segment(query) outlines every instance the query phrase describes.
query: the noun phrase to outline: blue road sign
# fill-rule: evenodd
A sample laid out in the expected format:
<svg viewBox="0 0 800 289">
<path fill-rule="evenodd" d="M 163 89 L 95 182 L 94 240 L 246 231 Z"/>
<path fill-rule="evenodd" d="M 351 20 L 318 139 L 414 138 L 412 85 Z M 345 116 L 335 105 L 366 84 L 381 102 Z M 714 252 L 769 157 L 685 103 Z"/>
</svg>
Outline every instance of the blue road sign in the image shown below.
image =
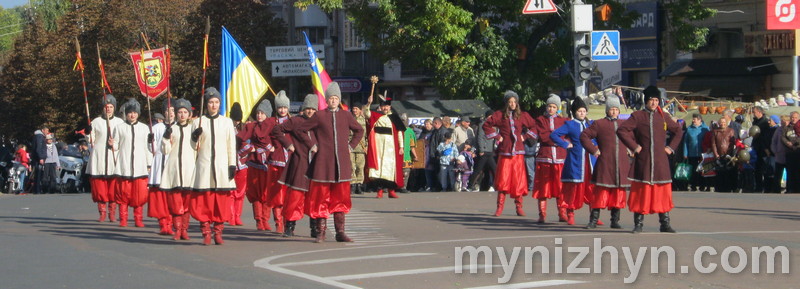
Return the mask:
<svg viewBox="0 0 800 289">
<path fill-rule="evenodd" d="M 613 30 L 608 31 L 593 31 L 591 34 L 591 57 L 592 61 L 620 61 L 620 42 L 619 31 Z"/>
</svg>

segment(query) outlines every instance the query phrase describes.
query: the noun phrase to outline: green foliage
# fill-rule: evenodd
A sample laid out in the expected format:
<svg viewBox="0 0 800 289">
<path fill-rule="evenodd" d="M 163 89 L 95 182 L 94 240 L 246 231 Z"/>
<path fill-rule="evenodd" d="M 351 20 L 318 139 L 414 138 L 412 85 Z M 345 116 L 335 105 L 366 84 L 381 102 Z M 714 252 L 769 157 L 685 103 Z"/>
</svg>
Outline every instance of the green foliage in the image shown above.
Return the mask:
<svg viewBox="0 0 800 289">
<path fill-rule="evenodd" d="M 508 88 L 520 93 L 522 107 L 528 109 L 540 105 L 549 93 L 573 86 L 571 77 L 555 78 L 556 70 L 572 59 L 572 41 L 569 31 L 569 18 L 571 1 L 555 0 L 556 5 L 565 9 L 557 14 L 524 15 L 520 13 L 525 1 L 515 0 L 482 1 L 468 0 L 376 0 L 368 1 L 346 0 L 302 0 L 294 3 L 296 7 L 304 8 L 310 5 L 318 5 L 324 10 L 344 9 L 355 23 L 359 32 L 371 45 L 370 53 L 385 61 L 396 59 L 421 66 L 432 73 L 435 86 L 444 98 L 479 98 L 497 107 L 502 98 L 502 92 Z M 705 40 L 706 28 L 693 26 L 689 22 L 711 17 L 711 10 L 701 7 L 701 0 L 677 0 L 666 4 L 672 30 L 677 36 L 678 47 L 692 49 L 702 46 Z M 623 29 L 628 27 L 639 17 L 638 13 L 625 11 L 624 4 L 613 0 L 590 0 L 583 2 L 596 5 L 609 4 L 613 12 L 609 22 L 595 21 L 595 29 Z M 518 51 L 525 51 L 524 56 Z"/>
<path fill-rule="evenodd" d="M 712 17 L 716 14 L 716 10 L 707 8 L 702 5 L 703 0 L 677 0 L 673 1 L 665 1 L 663 5 L 668 15 L 668 28 L 672 33 L 675 38 L 676 48 L 680 50 L 691 51 L 698 49 L 706 44 L 709 29 L 706 27 L 698 27 L 691 24 L 691 21 L 700 20 Z"/>
<path fill-rule="evenodd" d="M 11 9 L 3 9 L 0 5 L 0 54 L 3 54 L 11 48 L 13 44 L 14 40 L 18 33 L 24 26 L 23 20 L 17 12 Z"/>
</svg>

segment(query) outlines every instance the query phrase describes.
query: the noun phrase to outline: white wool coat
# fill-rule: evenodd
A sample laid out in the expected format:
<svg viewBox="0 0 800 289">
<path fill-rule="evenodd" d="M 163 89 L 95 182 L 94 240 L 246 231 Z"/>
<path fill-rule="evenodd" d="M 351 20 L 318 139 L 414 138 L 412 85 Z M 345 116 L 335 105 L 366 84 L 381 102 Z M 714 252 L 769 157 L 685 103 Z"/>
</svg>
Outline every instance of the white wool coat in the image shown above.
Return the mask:
<svg viewBox="0 0 800 289">
<path fill-rule="evenodd" d="M 193 190 L 198 191 L 229 191 L 234 190 L 236 186 L 232 176 L 229 176 L 229 166 L 237 166 L 236 157 L 235 128 L 231 119 L 227 117 L 219 115 L 211 117 L 204 115 L 193 122 L 194 127 L 202 127 L 202 133 L 198 139 L 197 161 L 196 161 Z"/>
<path fill-rule="evenodd" d="M 121 118 L 113 117 L 107 121 L 109 125 L 107 127 L 105 118 L 97 117 L 91 123 L 91 132 L 89 138 L 92 149 L 88 164 L 88 168 L 87 173 L 93 177 L 106 178 L 114 176 L 116 166 L 115 161 L 118 151 L 109 149 L 107 142 L 111 129 L 124 122 Z"/>
</svg>

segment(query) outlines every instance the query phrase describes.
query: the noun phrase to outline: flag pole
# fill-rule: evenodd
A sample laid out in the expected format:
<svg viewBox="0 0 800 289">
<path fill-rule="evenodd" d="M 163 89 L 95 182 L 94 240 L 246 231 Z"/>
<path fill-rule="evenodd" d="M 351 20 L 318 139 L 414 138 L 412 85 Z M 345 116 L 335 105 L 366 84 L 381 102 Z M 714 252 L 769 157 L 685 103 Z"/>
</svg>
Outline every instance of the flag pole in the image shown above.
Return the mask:
<svg viewBox="0 0 800 289">
<path fill-rule="evenodd" d="M 149 90 L 149 86 L 147 82 L 147 77 L 145 67 L 144 56 L 144 52 L 142 48 L 140 48 L 140 67 L 139 71 L 143 81 L 145 85 L 145 97 L 147 100 L 148 120 L 149 126 L 148 124 L 149 133 L 152 134 L 152 115 L 150 101 Z M 154 145 L 153 142 L 150 142 L 151 152 L 155 153 Z M 144 36 L 143 32 L 142 34 L 143 38 Z M 149 138 L 148 141 L 149 143 Z"/>
<path fill-rule="evenodd" d="M 87 120 L 87 124 L 91 126 L 91 120 L 88 102 L 88 95 L 85 78 L 84 70 L 84 66 L 82 61 L 80 45 L 77 35 L 75 38 L 76 56 L 77 57 L 76 64 L 76 68 L 80 70 L 81 74 L 82 83 L 84 96 L 85 106 Z"/>
<path fill-rule="evenodd" d="M 203 55 L 203 68 L 202 66 L 203 71 L 201 83 L 202 87 L 200 94 L 201 95 L 200 100 L 200 110 L 201 108 L 200 115 L 197 117 L 202 117 L 204 110 L 204 94 L 205 88 L 207 67 L 209 62 L 208 57 L 209 52 L 208 51 L 208 42 L 210 31 L 210 16 L 207 16 L 205 30 L 204 38 Z M 202 122 L 199 122 L 198 128 L 202 126 Z"/>
<path fill-rule="evenodd" d="M 101 76 L 101 88 L 103 92 L 103 109 L 102 114 L 104 117 L 106 124 L 107 132 L 107 136 L 106 145 L 111 149 L 114 163 L 116 165 L 117 161 L 117 157 L 114 153 L 114 149 L 113 145 L 109 145 L 108 142 L 111 138 L 110 117 L 106 115 L 105 107 L 107 104 L 107 96 L 106 89 L 111 94 L 111 89 L 108 85 L 105 74 L 104 67 L 101 56 L 99 43 L 100 42 L 96 43 L 98 58 L 98 65 L 100 70 Z M 115 111 L 117 108 L 115 106 Z M 113 117 L 113 114 L 110 116 Z"/>
<path fill-rule="evenodd" d="M 168 81 L 171 71 L 171 55 L 169 50 L 168 41 L 168 37 L 167 28 L 165 24 L 163 34 L 164 35 L 165 51 L 166 75 Z M 169 80 L 167 83 L 167 108 L 165 108 L 166 112 L 166 117 L 168 121 L 167 123 L 167 127 L 174 121 L 174 117 L 170 116 L 171 99 L 172 97 L 170 85 Z"/>
</svg>

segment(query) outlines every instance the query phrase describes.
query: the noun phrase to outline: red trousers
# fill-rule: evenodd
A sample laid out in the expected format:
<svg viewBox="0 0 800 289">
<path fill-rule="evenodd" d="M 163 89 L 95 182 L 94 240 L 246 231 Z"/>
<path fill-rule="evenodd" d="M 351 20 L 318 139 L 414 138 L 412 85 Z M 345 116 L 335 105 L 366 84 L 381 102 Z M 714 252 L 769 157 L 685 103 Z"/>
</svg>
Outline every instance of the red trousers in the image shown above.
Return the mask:
<svg viewBox="0 0 800 289">
<path fill-rule="evenodd" d="M 263 203 L 267 200 L 268 177 L 268 172 L 263 170 L 257 169 L 247 169 L 246 178 L 246 184 L 245 188 L 248 201 L 252 203 L 257 202 Z M 237 190 L 239 189 L 237 179 Z"/>
<path fill-rule="evenodd" d="M 164 218 L 172 216 L 169 211 L 167 197 L 167 193 L 163 191 L 158 188 L 150 187 L 149 191 L 148 212 L 146 216 L 161 219 L 159 218 Z"/>
<path fill-rule="evenodd" d="M 300 191 L 288 187 L 282 213 L 285 220 L 288 221 L 296 221 L 302 219 L 303 215 L 308 212 L 303 211 L 305 207 L 304 205 L 306 192 Z"/>
<path fill-rule="evenodd" d="M 117 187 L 115 193 L 115 199 L 118 204 L 125 205 L 132 207 L 140 207 L 147 204 L 149 195 L 147 185 L 147 177 L 141 177 L 143 178 L 131 179 L 125 179 L 121 178 L 117 180 Z"/>
<path fill-rule="evenodd" d="M 573 183 L 569 182 L 565 182 L 562 184 L 563 192 L 563 196 L 565 208 L 570 209 L 577 210 L 583 207 L 583 203 L 590 204 L 593 198 L 593 187 L 594 185 L 589 182 Z"/>
<path fill-rule="evenodd" d="M 631 212 L 643 214 L 662 213 L 669 212 L 674 206 L 672 199 L 672 194 L 671 183 L 661 184 L 655 184 L 651 185 L 639 182 L 632 182 L 630 195 L 628 201 L 628 205 Z"/>
<path fill-rule="evenodd" d="M 626 192 L 625 188 L 613 188 L 603 187 L 595 185 L 594 188 L 594 198 L 591 204 L 591 209 L 602 209 L 625 208 L 626 198 Z"/>
<path fill-rule="evenodd" d="M 249 169 L 247 167 L 236 172 L 234 179 L 236 185 L 236 189 L 232 193 L 232 197 L 235 199 L 240 199 L 244 197 L 246 193 L 248 183 L 247 182 L 248 173 Z"/>
<path fill-rule="evenodd" d="M 278 183 L 285 167 L 270 166 L 267 173 L 267 192 L 265 205 L 269 207 L 276 208 L 282 207 L 284 203 L 285 195 L 286 197 L 287 186 Z"/>
<path fill-rule="evenodd" d="M 189 212 L 190 203 L 189 203 L 191 192 L 187 191 L 179 190 L 181 191 L 171 191 L 166 193 L 167 197 L 166 198 L 170 214 L 174 216 L 182 215 Z"/>
<path fill-rule="evenodd" d="M 563 164 L 555 164 L 540 162 L 536 162 L 536 176 L 534 181 L 533 196 L 534 199 L 560 198 L 562 195 L 562 190 L 561 173 L 563 169 Z"/>
<path fill-rule="evenodd" d="M 230 191 L 222 191 L 218 192 L 212 191 L 203 191 L 201 192 L 193 191 L 190 196 L 189 205 L 189 209 L 191 216 L 200 222 L 211 222 L 220 223 L 227 222 L 231 216 L 231 202 Z"/>
<path fill-rule="evenodd" d="M 115 202 L 115 192 L 117 185 L 117 178 L 103 178 L 91 177 L 90 180 L 92 198 L 93 202 L 100 203 Z"/>
<path fill-rule="evenodd" d="M 499 156 L 498 161 L 494 187 L 496 191 L 505 193 L 514 198 L 528 195 L 527 188 L 528 186 L 526 168 L 523 155 L 515 155 L 513 156 Z"/>
<path fill-rule="evenodd" d="M 341 212 L 348 213 L 352 206 L 350 195 L 350 182 L 330 183 L 323 183 L 311 181 L 310 188 L 307 196 L 306 203 L 308 206 L 308 215 L 312 218 L 327 218 L 332 213 Z"/>
</svg>

